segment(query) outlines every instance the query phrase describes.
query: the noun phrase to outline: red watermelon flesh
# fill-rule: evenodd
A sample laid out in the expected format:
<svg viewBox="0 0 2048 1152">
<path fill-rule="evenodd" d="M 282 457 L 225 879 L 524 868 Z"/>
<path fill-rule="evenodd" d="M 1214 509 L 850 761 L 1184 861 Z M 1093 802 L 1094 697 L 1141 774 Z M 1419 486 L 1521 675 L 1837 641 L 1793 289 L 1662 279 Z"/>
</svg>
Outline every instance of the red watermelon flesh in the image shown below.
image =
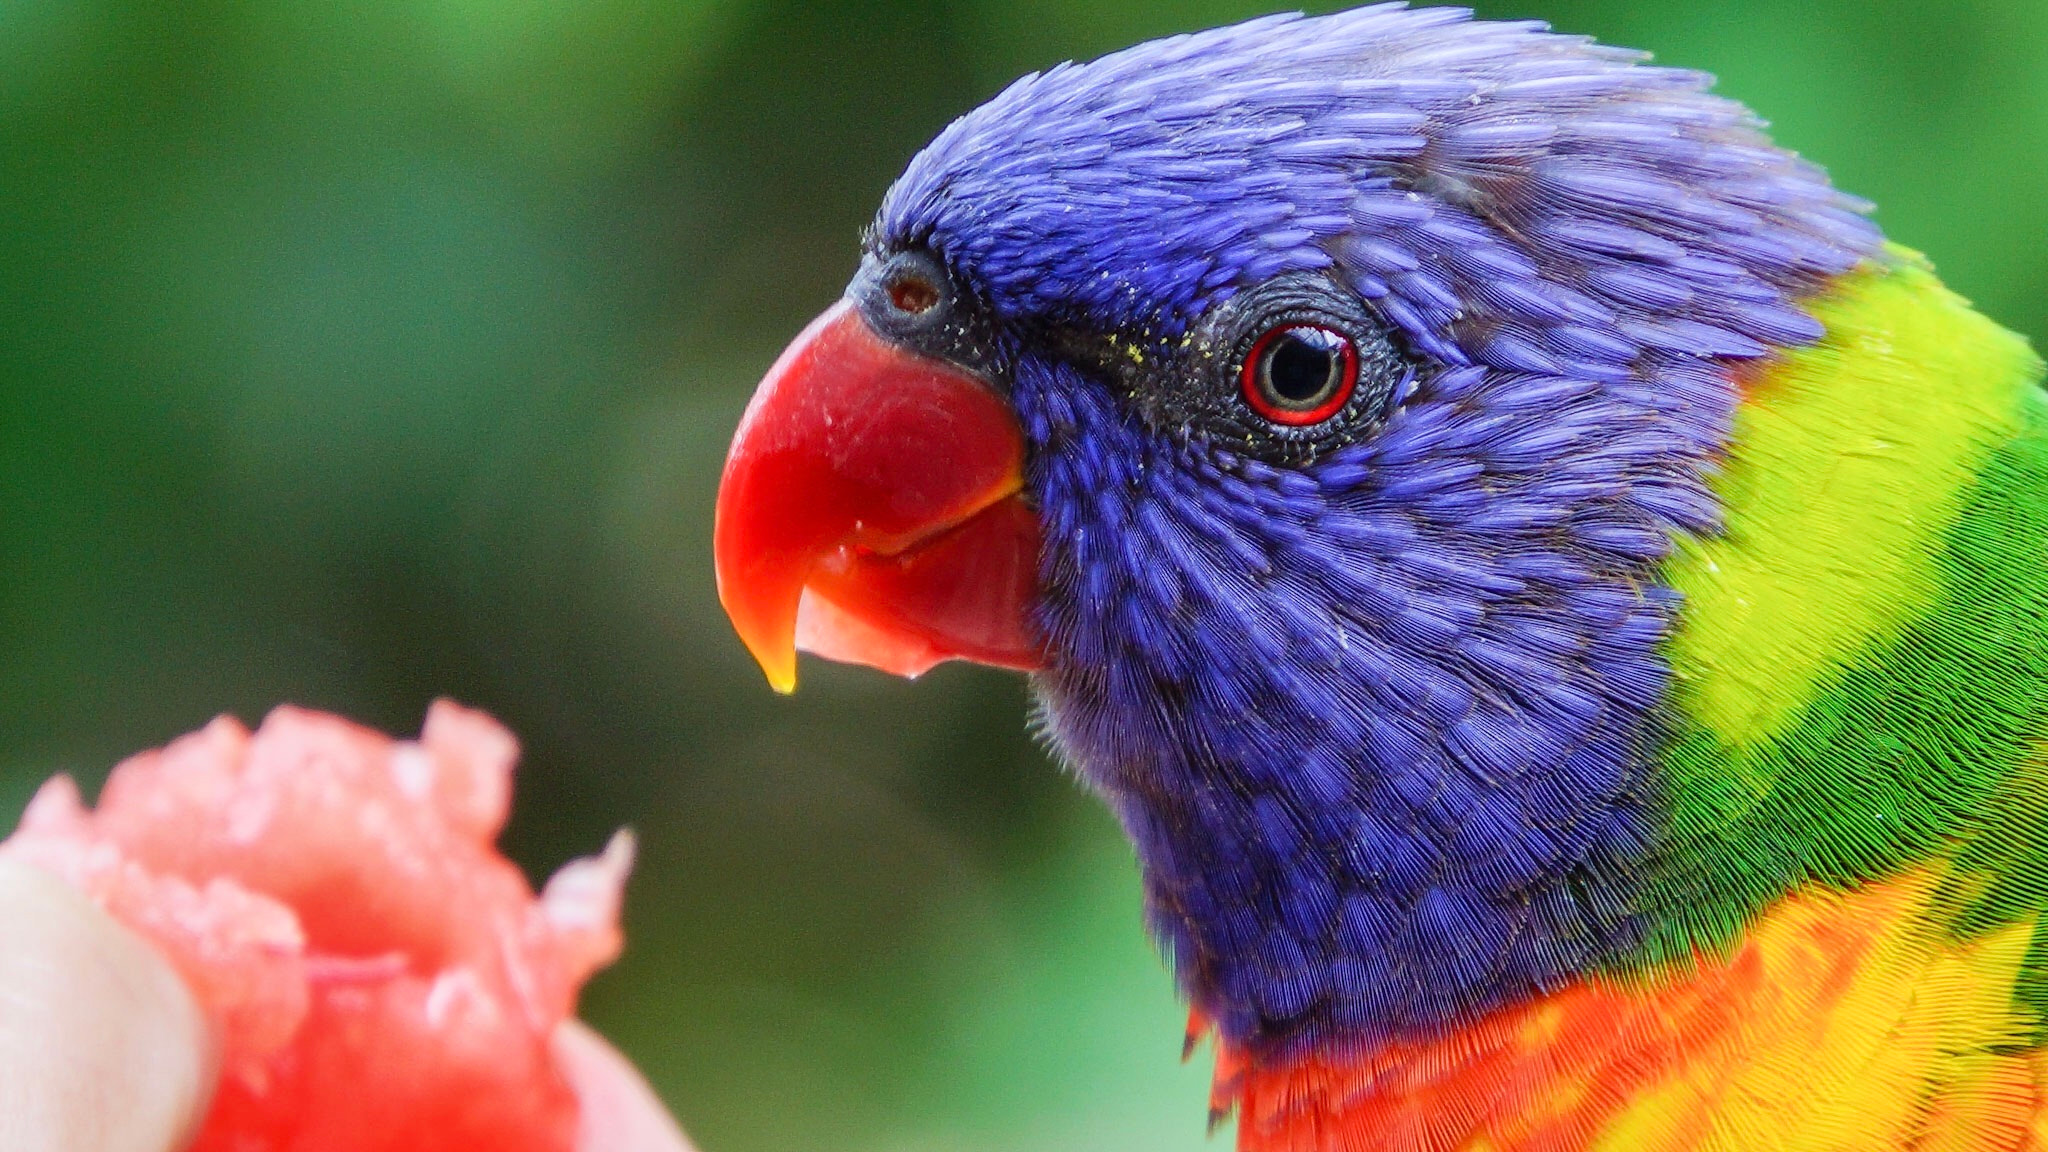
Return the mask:
<svg viewBox="0 0 2048 1152">
<path fill-rule="evenodd" d="M 92 811 L 66 776 L 46 782 L 1 851 L 70 880 L 126 925 L 155 942 L 183 974 L 220 1035 L 221 1084 L 194 1148 L 198 1152 L 423 1152 L 441 1149 L 570 1152 L 577 1128 L 577 1102 L 550 1056 L 550 1036 L 572 1012 L 579 985 L 620 952 L 618 910 L 633 846 L 624 832 L 598 857 L 570 862 L 535 896 L 519 870 L 492 846 L 509 810 L 516 741 L 485 714 L 442 701 L 431 708 L 418 741 L 398 741 L 330 715 L 287 707 L 274 710 L 253 734 L 230 717 L 116 767 Z"/>
</svg>

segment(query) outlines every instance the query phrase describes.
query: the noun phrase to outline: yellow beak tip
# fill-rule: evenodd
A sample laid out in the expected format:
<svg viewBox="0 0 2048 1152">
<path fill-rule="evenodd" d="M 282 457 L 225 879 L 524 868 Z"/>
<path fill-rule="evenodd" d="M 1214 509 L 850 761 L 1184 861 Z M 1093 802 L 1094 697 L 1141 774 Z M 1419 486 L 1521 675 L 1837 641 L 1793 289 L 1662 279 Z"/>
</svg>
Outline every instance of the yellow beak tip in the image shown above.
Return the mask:
<svg viewBox="0 0 2048 1152">
<path fill-rule="evenodd" d="M 755 629 L 737 627 L 739 639 L 762 672 L 771 688 L 779 695 L 790 695 L 796 690 L 798 656 L 792 628 L 776 629 Z"/>
<path fill-rule="evenodd" d="M 785 660 L 760 660 L 759 664 L 771 688 L 779 695 L 792 695 L 797 688 L 797 672 L 795 654 L 793 650 Z"/>
</svg>

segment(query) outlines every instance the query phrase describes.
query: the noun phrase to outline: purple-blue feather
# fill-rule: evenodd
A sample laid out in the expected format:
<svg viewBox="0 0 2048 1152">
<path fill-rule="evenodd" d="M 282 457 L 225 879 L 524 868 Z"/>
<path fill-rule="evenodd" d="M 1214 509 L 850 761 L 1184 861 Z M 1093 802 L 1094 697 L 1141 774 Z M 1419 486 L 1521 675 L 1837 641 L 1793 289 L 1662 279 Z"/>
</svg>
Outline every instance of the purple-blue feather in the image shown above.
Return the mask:
<svg viewBox="0 0 2048 1152">
<path fill-rule="evenodd" d="M 878 247 L 926 246 L 989 303 L 1017 346 L 1010 386 L 1030 444 L 1029 485 L 1045 524 L 1040 617 L 1052 663 L 1035 681 L 1051 737 L 1116 809 L 1138 846 L 1152 923 L 1191 998 L 1235 1041 L 1255 1048 L 1413 1032 L 1552 986 L 1632 942 L 1634 885 L 1658 832 L 1652 750 L 1667 671 L 1657 652 L 1677 605 L 1654 577 L 1676 534 L 1715 531 L 1719 512 L 1706 484 L 1737 402 L 1727 364 L 1820 336 L 1798 298 L 1880 251 L 1880 234 L 1815 168 L 1771 146 L 1745 109 L 1707 94 L 1708 79 L 1531 25 L 1473 22 L 1462 11 L 1379 6 L 1330 17 L 1270 17 L 1029 76 L 940 134 L 888 194 L 874 232 Z M 1185 428 L 1158 426 L 1110 382 L 1030 342 L 1045 325 L 1083 326 L 1144 348 L 1177 339 L 1236 291 L 1285 272 L 1327 274 L 1365 299 L 1426 365 L 1383 428 L 1301 466 L 1233 456 Z"/>
</svg>

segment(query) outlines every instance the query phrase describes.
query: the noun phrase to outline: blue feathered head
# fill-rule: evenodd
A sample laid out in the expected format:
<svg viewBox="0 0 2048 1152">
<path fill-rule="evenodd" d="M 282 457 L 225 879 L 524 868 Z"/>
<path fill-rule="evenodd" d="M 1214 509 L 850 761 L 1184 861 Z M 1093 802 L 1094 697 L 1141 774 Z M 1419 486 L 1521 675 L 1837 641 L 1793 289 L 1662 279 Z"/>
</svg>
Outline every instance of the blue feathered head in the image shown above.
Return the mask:
<svg viewBox="0 0 2048 1152">
<path fill-rule="evenodd" d="M 1408 1031 L 1563 980 L 1631 940 L 1631 878 L 1657 841 L 1653 783 L 1642 766 L 1667 674 L 1656 652 L 1676 605 L 1654 574 L 1679 535 L 1716 530 L 1710 477 L 1737 402 L 1730 366 L 1821 335 L 1799 298 L 1881 250 L 1878 232 L 1815 168 L 1772 146 L 1743 107 L 1708 94 L 1709 79 L 1528 23 L 1475 22 L 1463 11 L 1382 5 L 1327 17 L 1276 16 L 1028 76 L 943 131 L 888 192 L 848 294 L 772 369 L 735 439 L 717 529 L 722 596 L 772 679 L 793 684 L 793 645 L 910 674 L 952 656 L 1030 669 L 1051 740 L 1124 820 L 1144 865 L 1150 917 L 1195 1005 L 1249 1047 Z"/>
</svg>

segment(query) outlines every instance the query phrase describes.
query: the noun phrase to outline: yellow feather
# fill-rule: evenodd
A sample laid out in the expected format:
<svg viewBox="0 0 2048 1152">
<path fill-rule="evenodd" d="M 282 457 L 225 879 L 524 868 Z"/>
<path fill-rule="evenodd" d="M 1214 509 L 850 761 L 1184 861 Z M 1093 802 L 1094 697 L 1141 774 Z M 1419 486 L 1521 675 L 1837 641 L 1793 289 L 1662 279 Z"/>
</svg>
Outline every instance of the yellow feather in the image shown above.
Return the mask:
<svg viewBox="0 0 2048 1152">
<path fill-rule="evenodd" d="M 1671 648 L 1677 687 L 1686 709 L 1731 747 L 1754 747 L 1781 733 L 1822 677 L 1869 641 L 1927 608 L 1936 588 L 1931 553 L 1991 448 L 2017 428 L 2020 405 L 2033 396 L 2040 365 L 2024 341 L 1983 317 L 1942 285 L 1918 254 L 1894 248 L 1894 262 L 1847 277 L 1808 307 L 1828 328 L 1822 342 L 1784 355 L 1747 378 L 1728 463 L 1716 486 L 1724 501 L 1727 532 L 1722 537 L 1687 542 L 1669 567 L 1669 582 L 1686 597 L 1684 623 Z"/>
</svg>

